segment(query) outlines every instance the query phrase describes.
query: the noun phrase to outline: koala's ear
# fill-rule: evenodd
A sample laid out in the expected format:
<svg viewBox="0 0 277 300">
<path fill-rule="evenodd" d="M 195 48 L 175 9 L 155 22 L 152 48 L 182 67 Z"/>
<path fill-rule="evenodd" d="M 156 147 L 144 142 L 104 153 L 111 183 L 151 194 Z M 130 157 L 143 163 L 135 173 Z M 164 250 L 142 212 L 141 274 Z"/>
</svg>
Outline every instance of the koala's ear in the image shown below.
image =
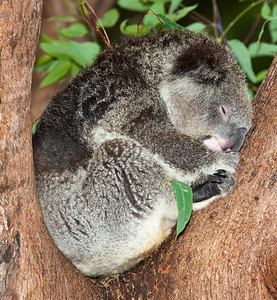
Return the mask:
<svg viewBox="0 0 277 300">
<path fill-rule="evenodd" d="M 227 70 L 224 67 L 228 58 L 226 54 L 226 49 L 222 48 L 220 45 L 208 39 L 203 40 L 198 43 L 195 43 L 188 49 L 179 55 L 174 63 L 172 73 L 174 75 L 193 77 L 197 82 L 211 84 L 218 84 L 225 79 Z"/>
</svg>

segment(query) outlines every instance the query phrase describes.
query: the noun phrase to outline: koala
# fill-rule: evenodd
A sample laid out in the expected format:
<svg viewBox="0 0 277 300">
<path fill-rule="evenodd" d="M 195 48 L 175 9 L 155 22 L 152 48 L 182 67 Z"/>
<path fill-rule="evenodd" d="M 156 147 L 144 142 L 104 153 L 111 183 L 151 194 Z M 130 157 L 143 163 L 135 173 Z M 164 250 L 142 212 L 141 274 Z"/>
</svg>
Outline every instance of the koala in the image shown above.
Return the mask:
<svg viewBox="0 0 277 300">
<path fill-rule="evenodd" d="M 33 138 L 34 162 L 37 192 L 46 226 L 59 249 L 84 274 L 92 277 L 107 276 L 128 270 L 160 246 L 174 228 L 178 216 L 177 205 L 172 186 L 164 183 L 173 178 L 186 183 L 193 188 L 193 209 L 198 210 L 209 204 L 213 199 L 227 194 L 235 184 L 234 174 L 238 159 L 238 154 L 251 123 L 252 113 L 244 76 L 231 52 L 207 36 L 190 32 L 162 31 L 158 33 L 130 39 L 111 49 L 107 49 L 101 53 L 95 63 L 74 79 L 67 87 L 52 98 L 40 120 Z"/>
</svg>

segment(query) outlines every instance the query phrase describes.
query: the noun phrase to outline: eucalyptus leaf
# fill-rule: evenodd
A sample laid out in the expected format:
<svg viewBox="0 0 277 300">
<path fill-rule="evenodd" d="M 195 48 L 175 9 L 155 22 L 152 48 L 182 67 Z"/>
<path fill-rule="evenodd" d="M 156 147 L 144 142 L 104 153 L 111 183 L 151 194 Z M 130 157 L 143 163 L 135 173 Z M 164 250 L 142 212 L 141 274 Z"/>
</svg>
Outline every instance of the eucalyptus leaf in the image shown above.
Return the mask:
<svg viewBox="0 0 277 300">
<path fill-rule="evenodd" d="M 80 23 L 76 23 L 66 28 L 60 29 L 60 33 L 62 33 L 65 37 L 70 38 L 77 37 L 81 37 L 85 36 L 88 32 L 88 30 L 86 26 L 84 24 Z"/>
<path fill-rule="evenodd" d="M 255 43 L 251 43 L 248 48 L 249 49 L 249 53 L 252 58 L 265 56 L 274 57 L 277 51 L 277 45 L 263 42 L 259 43 L 253 42 Z"/>
<path fill-rule="evenodd" d="M 51 38 L 45 34 L 44 33 L 40 33 L 40 38 L 42 42 L 49 43 L 50 44 L 55 43 L 55 40 Z"/>
<path fill-rule="evenodd" d="M 137 24 L 131 25 L 126 26 L 128 20 L 124 20 L 120 25 L 120 30 L 123 34 L 128 35 L 137 36 L 138 25 Z M 144 24 L 140 24 L 139 29 L 139 35 L 141 36 L 147 34 L 151 29 L 150 27 Z"/>
<path fill-rule="evenodd" d="M 143 25 L 144 24 L 150 27 L 154 27 L 158 25 L 159 23 L 159 21 L 157 17 L 153 14 L 151 14 L 151 10 L 145 17 L 143 21 Z M 165 14 L 165 10 L 164 5 L 163 3 L 155 3 L 149 8 L 156 14 Z"/>
<path fill-rule="evenodd" d="M 38 124 L 40 120 L 40 117 L 39 119 L 35 121 L 35 122 L 32 126 L 32 134 L 34 134 L 36 132 Z"/>
<path fill-rule="evenodd" d="M 83 70 L 78 64 L 72 63 L 70 71 L 71 73 L 71 80 L 72 80 Z"/>
<path fill-rule="evenodd" d="M 51 71 L 44 79 L 41 83 L 40 87 L 46 86 L 52 83 L 61 79 L 65 78 L 66 76 L 69 72 L 71 66 L 71 62 L 67 60 L 59 60 L 55 65 Z"/>
<path fill-rule="evenodd" d="M 50 61 L 46 62 L 43 64 L 39 65 L 35 65 L 34 70 L 36 72 L 47 72 L 48 70 L 51 66 L 52 65 L 57 62 L 56 61 L 56 60 L 52 58 Z"/>
<path fill-rule="evenodd" d="M 36 66 L 44 65 L 45 64 L 51 60 L 52 58 L 53 57 L 47 54 L 45 54 L 43 55 L 36 60 L 35 65 Z"/>
<path fill-rule="evenodd" d="M 256 76 L 253 70 L 251 58 L 248 49 L 241 41 L 235 39 L 229 41 L 229 44 L 242 69 L 251 82 L 255 83 L 256 81 Z"/>
<path fill-rule="evenodd" d="M 119 18 L 120 15 L 118 10 L 115 7 L 104 14 L 102 18 L 100 18 L 100 20 L 104 28 L 110 28 L 114 26 L 117 22 Z M 97 25 L 100 26 L 100 24 L 97 20 Z"/>
<path fill-rule="evenodd" d="M 143 2 L 139 0 L 118 0 L 117 5 L 124 9 L 126 9 L 132 11 L 145 12 L 149 7 L 149 5 L 141 3 Z"/>
<path fill-rule="evenodd" d="M 254 95 L 254 91 L 252 89 L 248 88 L 248 95 L 251 103 L 252 99 L 253 101 Z"/>
<path fill-rule="evenodd" d="M 47 54 L 52 56 L 61 60 L 72 60 L 79 64 L 82 68 L 86 68 L 88 65 L 92 64 L 94 60 L 100 51 L 100 47 L 97 43 L 93 42 L 85 42 L 81 43 L 74 41 L 56 41 L 56 43 L 54 44 L 41 43 L 40 45 L 41 49 L 47 53 Z"/>
<path fill-rule="evenodd" d="M 72 59 L 72 54 L 69 48 L 68 43 L 69 42 L 61 41 L 54 41 L 56 42 L 52 44 L 46 43 L 40 43 L 40 48 L 47 54 L 53 57 L 60 59 Z"/>
<path fill-rule="evenodd" d="M 177 236 L 183 231 L 191 216 L 192 210 L 193 200 L 192 195 L 192 191 L 191 187 L 184 183 L 173 179 L 170 181 L 174 191 L 177 203 L 178 210 L 177 229 Z"/>
<path fill-rule="evenodd" d="M 170 0 L 153 0 L 147 1 L 149 0 L 145 1 L 141 1 L 145 4 L 148 4 L 149 2 L 156 3 L 168 3 L 172 1 Z"/>
<path fill-rule="evenodd" d="M 272 11 L 272 17 L 273 17 L 269 24 L 269 30 L 272 42 L 275 43 L 277 42 L 277 5 L 274 5 Z"/>
<path fill-rule="evenodd" d="M 79 20 L 75 17 L 71 16 L 54 16 L 49 18 L 48 17 L 47 21 L 56 21 L 71 22 L 75 22 Z"/>
<path fill-rule="evenodd" d="M 186 29 L 196 32 L 201 32 L 205 30 L 206 29 L 206 25 L 200 22 L 196 22 L 191 24 L 187 26 L 186 25 Z"/>
<path fill-rule="evenodd" d="M 271 10 L 270 6 L 266 3 L 262 6 L 261 11 L 261 13 L 262 17 L 266 20 L 270 18 L 271 16 Z"/>
<path fill-rule="evenodd" d="M 185 8 L 179 10 L 174 13 L 168 14 L 167 17 L 174 21 L 177 21 L 184 17 L 190 12 L 196 9 L 198 5 L 199 4 L 195 4 L 195 5 L 185 7 Z"/>
<path fill-rule="evenodd" d="M 169 10 L 169 14 L 173 13 L 179 6 L 182 2 L 182 0 L 172 0 L 171 3 Z"/>
<path fill-rule="evenodd" d="M 158 15 L 160 23 L 167 29 L 170 30 L 178 30 L 185 31 L 186 29 L 186 28 L 178 24 L 166 16 L 159 14 Z"/>
<path fill-rule="evenodd" d="M 100 46 L 95 42 L 87 42 L 79 43 L 75 41 L 70 41 L 68 42 L 70 51 L 72 55 L 72 59 L 77 63 L 83 68 L 85 68 L 93 63 L 97 55 L 99 54 L 100 50 Z"/>
<path fill-rule="evenodd" d="M 257 83 L 262 81 L 267 73 L 268 71 L 268 69 L 267 69 L 260 71 L 256 76 L 256 81 Z"/>
</svg>

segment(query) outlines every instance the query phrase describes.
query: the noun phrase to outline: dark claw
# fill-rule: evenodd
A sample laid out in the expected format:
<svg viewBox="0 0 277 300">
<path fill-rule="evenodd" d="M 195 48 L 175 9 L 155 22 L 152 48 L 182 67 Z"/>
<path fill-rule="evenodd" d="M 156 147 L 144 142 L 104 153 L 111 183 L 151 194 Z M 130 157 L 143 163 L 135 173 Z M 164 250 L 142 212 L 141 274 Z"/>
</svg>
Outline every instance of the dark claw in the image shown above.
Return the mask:
<svg viewBox="0 0 277 300">
<path fill-rule="evenodd" d="M 224 179 L 228 177 L 226 171 L 222 169 L 219 169 L 212 175 L 207 176 L 207 178 L 205 182 L 199 184 L 194 186 L 192 184 L 193 200 L 194 203 L 203 201 L 204 200 L 208 199 L 216 195 L 222 194 L 218 186 L 218 184 L 220 184 L 224 183 Z"/>
<path fill-rule="evenodd" d="M 214 175 L 218 175 L 223 177 L 226 178 L 227 176 L 227 172 L 225 170 L 221 169 L 217 170 L 214 174 Z"/>
<path fill-rule="evenodd" d="M 216 195 L 218 195 L 220 194 L 220 190 L 219 189 L 216 182 L 213 182 L 209 181 L 205 183 L 204 184 L 193 187 L 192 186 L 193 197 L 193 201 L 194 203 L 203 201 L 204 200 L 208 199 Z"/>
</svg>

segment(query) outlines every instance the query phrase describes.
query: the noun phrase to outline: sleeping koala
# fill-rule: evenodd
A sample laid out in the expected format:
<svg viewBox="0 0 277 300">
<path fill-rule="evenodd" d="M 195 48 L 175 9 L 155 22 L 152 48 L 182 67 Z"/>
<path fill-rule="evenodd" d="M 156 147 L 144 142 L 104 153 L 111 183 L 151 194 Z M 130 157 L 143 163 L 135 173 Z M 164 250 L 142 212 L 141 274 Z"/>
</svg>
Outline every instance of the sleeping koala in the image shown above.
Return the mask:
<svg viewBox="0 0 277 300">
<path fill-rule="evenodd" d="M 74 80 L 68 87 L 53 98 L 42 116 L 33 139 L 34 158 L 37 192 L 46 225 L 57 246 L 81 272 L 89 276 L 109 275 L 125 271 L 147 256 L 163 242 L 176 224 L 178 214 L 176 200 L 171 185 L 165 185 L 166 181 L 174 178 L 193 186 L 193 209 L 201 209 L 215 198 L 226 194 L 233 188 L 235 181 L 233 176 L 238 160 L 238 152 L 250 127 L 252 114 L 243 75 L 230 51 L 206 36 L 189 32 L 173 32 L 163 31 L 158 34 L 131 39 L 121 45 L 100 54 L 96 62 Z"/>
</svg>

